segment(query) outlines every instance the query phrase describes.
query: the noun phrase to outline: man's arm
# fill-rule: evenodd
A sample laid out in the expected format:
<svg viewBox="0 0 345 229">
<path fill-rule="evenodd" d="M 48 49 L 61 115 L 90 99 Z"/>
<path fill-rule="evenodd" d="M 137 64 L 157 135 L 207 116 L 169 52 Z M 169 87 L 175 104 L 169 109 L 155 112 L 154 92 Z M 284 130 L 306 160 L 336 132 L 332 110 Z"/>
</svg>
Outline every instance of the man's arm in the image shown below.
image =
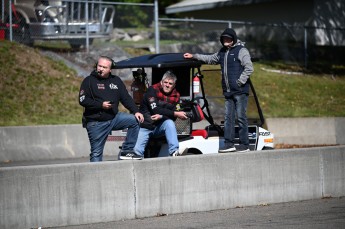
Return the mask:
<svg viewBox="0 0 345 229">
<path fill-rule="evenodd" d="M 91 82 L 90 75 L 83 80 L 83 81 L 80 88 L 79 95 L 79 104 L 84 107 L 90 109 L 102 109 L 102 102 L 100 101 L 95 100 L 92 96 L 91 87 Z"/>
<path fill-rule="evenodd" d="M 184 58 L 190 59 L 191 58 L 202 61 L 207 64 L 218 64 L 219 62 L 219 56 L 217 51 L 216 53 L 208 55 L 204 54 L 196 54 L 186 53 L 184 54 Z"/>
<path fill-rule="evenodd" d="M 149 111 L 151 115 L 160 115 L 168 117 L 166 118 L 174 119 L 175 115 L 174 114 L 174 109 L 172 109 L 166 108 L 169 106 L 163 106 L 161 102 L 158 100 L 155 89 L 153 87 L 149 87 L 144 97 L 146 105 L 147 103 L 147 108 Z M 173 106 L 169 107 L 172 108 Z"/>
<path fill-rule="evenodd" d="M 242 48 L 239 52 L 239 57 L 238 57 L 241 62 L 241 64 L 244 68 L 244 69 L 239 79 L 240 84 L 245 84 L 254 70 L 253 66 L 249 52 L 246 48 Z"/>
</svg>

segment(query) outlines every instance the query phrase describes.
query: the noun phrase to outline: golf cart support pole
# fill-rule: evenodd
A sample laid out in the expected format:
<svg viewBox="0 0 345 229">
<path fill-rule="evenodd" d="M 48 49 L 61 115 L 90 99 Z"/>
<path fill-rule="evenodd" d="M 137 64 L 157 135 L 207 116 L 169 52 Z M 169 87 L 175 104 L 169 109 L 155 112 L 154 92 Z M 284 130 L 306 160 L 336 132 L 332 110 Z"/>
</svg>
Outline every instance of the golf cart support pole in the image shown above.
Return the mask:
<svg viewBox="0 0 345 229">
<path fill-rule="evenodd" d="M 208 122 L 212 125 L 215 125 L 213 117 L 212 117 L 209 109 L 209 105 L 207 100 L 205 96 L 205 92 L 203 82 L 203 76 L 204 75 L 200 74 L 200 68 L 198 68 L 198 72 L 194 74 L 194 77 L 198 77 L 200 81 L 201 92 L 202 94 L 201 98 L 203 99 L 204 103 L 202 107 L 201 108 L 204 114 L 204 116 Z M 192 101 L 194 101 L 196 99 L 194 93 L 192 95 Z M 203 110 L 205 107 L 207 111 L 207 115 Z"/>
</svg>

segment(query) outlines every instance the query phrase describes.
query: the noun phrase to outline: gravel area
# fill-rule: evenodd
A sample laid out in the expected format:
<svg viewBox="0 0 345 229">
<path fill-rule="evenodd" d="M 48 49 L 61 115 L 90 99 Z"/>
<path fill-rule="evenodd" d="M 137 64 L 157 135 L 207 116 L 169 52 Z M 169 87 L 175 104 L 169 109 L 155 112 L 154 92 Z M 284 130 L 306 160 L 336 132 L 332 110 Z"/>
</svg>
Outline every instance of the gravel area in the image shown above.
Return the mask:
<svg viewBox="0 0 345 229">
<path fill-rule="evenodd" d="M 113 44 L 109 45 L 109 43 L 103 43 L 105 44 L 95 46 L 91 46 L 88 54 L 85 49 L 78 50 L 69 52 L 63 51 L 57 52 L 42 50 L 42 54 L 50 57 L 54 59 L 63 61 L 67 66 L 75 70 L 78 74 L 78 76 L 84 77 L 88 76 L 97 60 L 99 56 L 103 55 L 112 58 L 115 62 L 126 59 L 130 57 L 130 55 L 124 51 L 118 46 Z"/>
</svg>

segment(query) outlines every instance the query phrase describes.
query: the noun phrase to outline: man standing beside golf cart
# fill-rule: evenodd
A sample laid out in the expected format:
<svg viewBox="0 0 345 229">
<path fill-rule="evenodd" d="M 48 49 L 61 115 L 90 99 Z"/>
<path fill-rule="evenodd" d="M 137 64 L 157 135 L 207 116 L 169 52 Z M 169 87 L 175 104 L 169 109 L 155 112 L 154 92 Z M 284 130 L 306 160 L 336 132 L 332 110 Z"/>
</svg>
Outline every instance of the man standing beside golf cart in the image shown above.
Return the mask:
<svg viewBox="0 0 345 229">
<path fill-rule="evenodd" d="M 219 149 L 219 153 L 232 152 L 236 151 L 241 152 L 249 151 L 248 125 L 247 114 L 246 116 L 249 91 L 249 86 L 248 79 L 254 70 L 250 55 L 248 51 L 244 46 L 244 43 L 238 39 L 235 31 L 230 28 L 226 28 L 220 37 L 220 41 L 223 47 L 216 53 L 209 55 L 184 53 L 184 58 L 193 58 L 204 62 L 208 64 L 220 64 L 222 72 L 222 84 L 223 94 L 225 98 L 224 138 L 224 147 Z M 239 146 L 235 149 L 235 117 L 237 117 L 239 128 L 239 138 L 240 142 Z"/>
</svg>

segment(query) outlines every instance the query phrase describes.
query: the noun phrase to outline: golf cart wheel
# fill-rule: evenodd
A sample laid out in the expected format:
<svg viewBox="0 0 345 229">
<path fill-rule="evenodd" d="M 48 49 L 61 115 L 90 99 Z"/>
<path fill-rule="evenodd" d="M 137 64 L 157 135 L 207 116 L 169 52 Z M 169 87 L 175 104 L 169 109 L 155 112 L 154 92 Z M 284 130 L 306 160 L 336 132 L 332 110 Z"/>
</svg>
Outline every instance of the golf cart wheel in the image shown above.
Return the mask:
<svg viewBox="0 0 345 229">
<path fill-rule="evenodd" d="M 182 155 L 197 155 L 202 154 L 199 150 L 192 148 L 190 149 L 188 149 L 188 151 Z"/>
</svg>

